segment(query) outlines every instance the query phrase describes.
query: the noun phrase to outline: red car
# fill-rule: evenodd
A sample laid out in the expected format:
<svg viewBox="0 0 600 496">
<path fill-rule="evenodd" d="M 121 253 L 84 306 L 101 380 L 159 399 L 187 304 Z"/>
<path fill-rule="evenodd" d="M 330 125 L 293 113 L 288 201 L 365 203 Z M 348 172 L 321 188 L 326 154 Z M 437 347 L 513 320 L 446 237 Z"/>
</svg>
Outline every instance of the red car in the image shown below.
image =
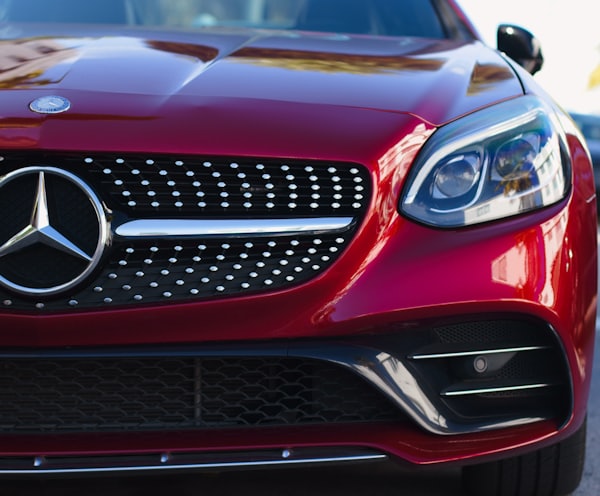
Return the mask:
<svg viewBox="0 0 600 496">
<path fill-rule="evenodd" d="M 590 156 L 578 129 L 531 77 L 543 61 L 537 40 L 519 27 L 501 26 L 498 51 L 485 45 L 453 0 L 1 0 L 0 73 L 0 473 L 8 475 L 211 469 L 391 459 L 417 464 L 463 464 L 465 487 L 475 494 L 567 494 L 579 484 L 584 460 L 586 409 L 591 376 L 597 293 L 596 197 Z"/>
</svg>

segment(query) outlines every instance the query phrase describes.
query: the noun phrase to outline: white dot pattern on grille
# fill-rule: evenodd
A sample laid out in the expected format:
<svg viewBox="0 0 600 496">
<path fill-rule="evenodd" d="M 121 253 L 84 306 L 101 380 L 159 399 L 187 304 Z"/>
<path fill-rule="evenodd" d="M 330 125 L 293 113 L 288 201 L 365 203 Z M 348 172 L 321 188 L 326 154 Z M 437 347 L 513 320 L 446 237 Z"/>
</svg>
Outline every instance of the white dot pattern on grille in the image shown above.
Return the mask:
<svg viewBox="0 0 600 496">
<path fill-rule="evenodd" d="M 200 296 L 209 297 L 242 293 L 282 287 L 305 281 L 328 266 L 332 260 L 332 254 L 338 253 L 338 247 L 347 241 L 343 237 L 330 235 L 326 237 L 313 237 L 301 240 L 296 238 L 258 239 L 252 241 L 206 242 L 199 244 L 190 242 L 174 245 L 165 241 L 132 249 L 128 246 L 122 254 L 123 258 L 112 263 L 110 270 L 97 281 L 92 291 L 95 295 L 96 303 L 112 304 L 133 301 L 151 302 L 174 298 L 185 299 Z M 106 301 L 107 294 L 113 295 L 110 301 Z"/>
<path fill-rule="evenodd" d="M 362 167 L 347 165 L 307 164 L 291 162 L 222 161 L 175 160 L 171 158 L 151 160 L 132 158 L 96 159 L 89 156 L 85 162 L 92 172 L 100 173 L 105 187 L 110 188 L 112 197 L 122 205 L 132 209 L 136 212 L 163 213 L 174 211 L 181 213 L 221 214 L 225 211 L 231 215 L 248 214 L 260 215 L 287 214 L 300 215 L 344 212 L 356 214 L 366 207 L 365 187 L 369 182 L 368 172 Z"/>
</svg>

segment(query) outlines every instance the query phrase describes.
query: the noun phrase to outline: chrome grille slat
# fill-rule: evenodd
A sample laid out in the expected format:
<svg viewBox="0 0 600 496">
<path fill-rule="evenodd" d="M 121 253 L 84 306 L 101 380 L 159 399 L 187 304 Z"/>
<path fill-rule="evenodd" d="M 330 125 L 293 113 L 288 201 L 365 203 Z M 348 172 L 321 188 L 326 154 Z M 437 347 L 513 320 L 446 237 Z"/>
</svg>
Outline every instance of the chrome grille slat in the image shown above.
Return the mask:
<svg viewBox="0 0 600 496">
<path fill-rule="evenodd" d="M 183 219 L 144 219 L 130 221 L 118 226 L 114 232 L 119 236 L 133 238 L 156 238 L 226 236 L 242 237 L 264 235 L 300 235 L 304 233 L 314 234 L 324 232 L 344 231 L 349 229 L 354 219 L 342 217 L 338 218 L 272 219 L 249 220 L 245 219 L 215 219 L 205 220 Z"/>
<path fill-rule="evenodd" d="M 524 391 L 537 389 L 548 388 L 557 384 L 545 383 L 534 383 L 532 384 L 497 385 L 493 387 L 482 388 L 470 387 L 450 387 L 440 392 L 440 395 L 446 397 L 453 397 L 473 395 L 481 394 L 500 393 Z"/>
<path fill-rule="evenodd" d="M 486 355 L 521 352 L 536 351 L 548 348 L 547 347 L 535 346 L 522 346 L 520 347 L 485 349 L 471 350 L 465 351 L 433 352 L 421 353 L 409 356 L 412 360 L 425 360 L 438 359 L 453 358 Z"/>
</svg>

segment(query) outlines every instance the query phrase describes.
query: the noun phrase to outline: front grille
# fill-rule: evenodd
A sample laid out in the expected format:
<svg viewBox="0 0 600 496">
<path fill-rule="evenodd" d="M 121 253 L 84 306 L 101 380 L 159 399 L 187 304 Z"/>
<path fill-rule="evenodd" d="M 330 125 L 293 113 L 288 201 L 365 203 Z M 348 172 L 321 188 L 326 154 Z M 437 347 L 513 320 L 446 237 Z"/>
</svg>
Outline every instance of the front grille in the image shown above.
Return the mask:
<svg viewBox="0 0 600 496">
<path fill-rule="evenodd" d="M 15 154 L 3 156 L 3 171 L 19 170 L 25 167 L 51 167 L 72 173 L 89 185 L 108 210 L 113 231 L 139 220 L 170 222 L 193 220 L 240 221 L 300 219 L 310 225 L 319 226 L 319 219 L 343 219 L 342 228 L 293 230 L 268 234 L 261 232 L 239 235 L 232 233 L 212 235 L 114 235 L 99 266 L 82 284 L 61 293 L 42 297 L 0 288 L 0 303 L 6 310 L 49 311 L 162 303 L 234 296 L 249 293 L 282 289 L 305 282 L 330 267 L 351 241 L 366 211 L 371 195 L 369 172 L 360 165 L 320 162 L 159 156 L 150 158 L 137 155 Z M 0 275 L 24 287 L 69 279 L 86 265 L 71 256 L 39 243 L 1 258 Z M 0 245 L 15 236 L 30 220 L 35 194 L 35 184 L 19 189 L 17 181 L 10 184 L 11 197 L 0 205 Z M 64 199 L 48 181 L 49 221 L 77 245 L 90 245 L 82 230 L 69 234 L 69 216 L 63 215 L 59 224 L 54 224 L 61 210 L 79 211 Z M 32 274 L 45 274 L 42 282 Z"/>
<path fill-rule="evenodd" d="M 4 433 L 104 432 L 202 429 L 259 426 L 271 426 L 383 421 L 400 418 L 401 414 L 384 398 L 351 372 L 334 365 L 314 360 L 278 358 L 208 358 L 179 357 L 132 358 L 97 357 L 89 358 L 0 359 L 0 431 Z"/>
</svg>

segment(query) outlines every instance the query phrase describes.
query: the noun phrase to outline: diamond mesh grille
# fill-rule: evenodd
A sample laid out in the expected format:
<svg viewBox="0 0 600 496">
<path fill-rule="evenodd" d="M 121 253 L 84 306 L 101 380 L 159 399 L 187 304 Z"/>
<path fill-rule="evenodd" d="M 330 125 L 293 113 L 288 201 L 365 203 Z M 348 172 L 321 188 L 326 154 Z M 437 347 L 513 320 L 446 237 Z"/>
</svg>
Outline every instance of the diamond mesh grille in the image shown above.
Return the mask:
<svg viewBox="0 0 600 496">
<path fill-rule="evenodd" d="M 164 238 L 114 238 L 101 269 L 96 272 L 85 285 L 53 299 L 28 299 L 0 289 L 0 302 L 5 309 L 40 311 L 58 311 L 70 308 L 94 308 L 215 298 L 284 288 L 304 282 L 326 270 L 340 255 L 351 240 L 366 210 L 371 194 L 370 179 L 366 168 L 353 164 L 336 164 L 273 160 L 219 160 L 194 157 L 155 157 L 104 155 L 34 155 L 7 154 L 2 165 L 9 171 L 34 164 L 62 168 L 80 176 L 94 191 L 112 212 L 113 226 L 135 219 L 269 219 L 339 217 L 355 220 L 343 231 L 247 236 Z M 35 266 L 42 261 L 45 267 L 36 267 L 36 273 L 46 273 L 45 279 L 61 278 L 65 269 L 62 260 L 46 265 L 48 251 L 34 245 L 29 251 L 10 258 L 9 262 L 20 267 Z M 0 220 L 0 231 L 7 238 L 27 220 L 20 218 L 16 226 L 13 218 Z M 14 204 L 29 215 L 32 205 L 18 196 L 2 207 L 8 209 Z M 56 227 L 68 232 L 69 216 L 64 214 Z M 86 233 L 73 234 L 85 240 Z M 51 188 L 49 196 L 55 198 L 55 193 Z"/>
</svg>

